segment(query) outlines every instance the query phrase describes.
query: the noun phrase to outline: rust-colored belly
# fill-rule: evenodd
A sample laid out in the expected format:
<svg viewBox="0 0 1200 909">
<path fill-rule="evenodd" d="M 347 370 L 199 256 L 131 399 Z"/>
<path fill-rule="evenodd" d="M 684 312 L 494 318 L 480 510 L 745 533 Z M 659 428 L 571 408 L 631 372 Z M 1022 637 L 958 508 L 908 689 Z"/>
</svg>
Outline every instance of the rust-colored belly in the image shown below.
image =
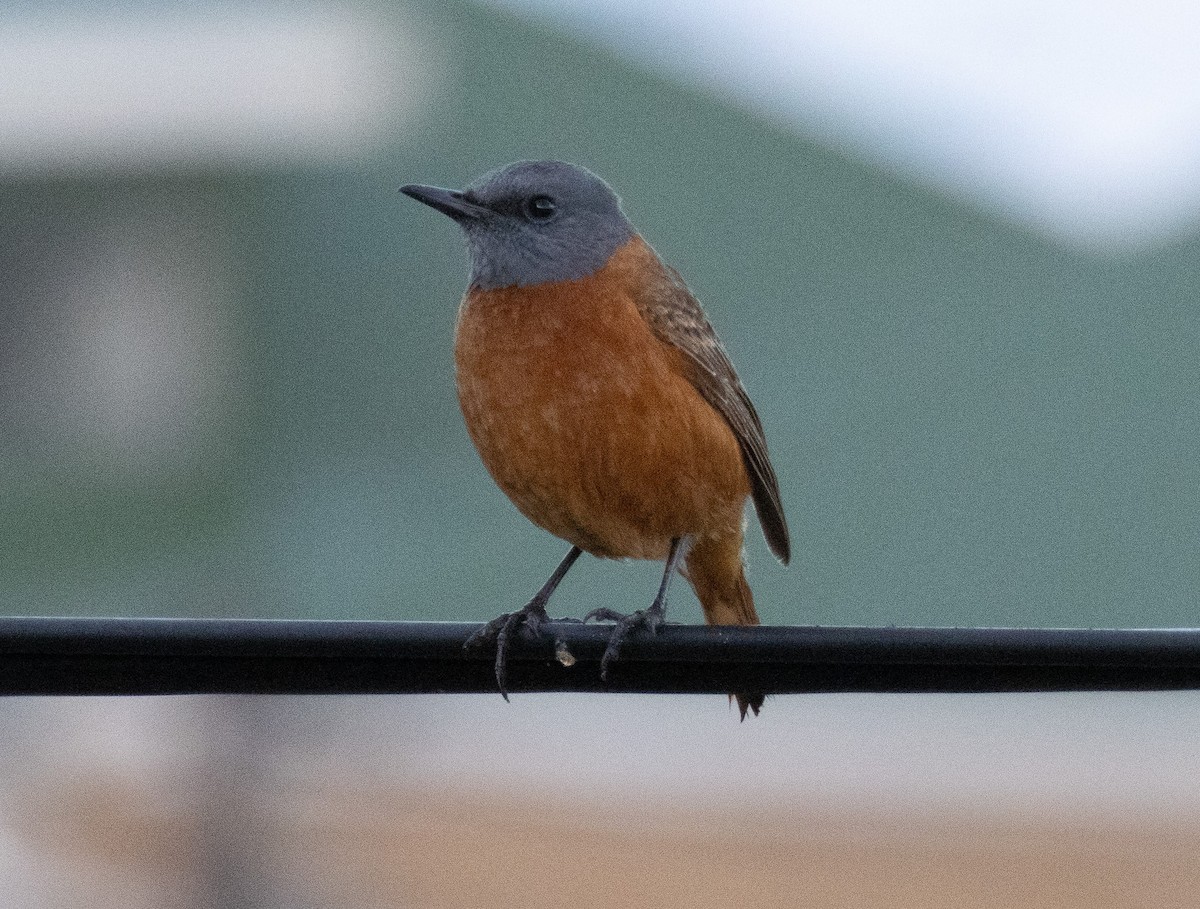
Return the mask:
<svg viewBox="0 0 1200 909">
<path fill-rule="evenodd" d="M 743 506 L 750 487 L 736 440 L 727 424 L 682 375 L 678 353 L 655 338 L 626 290 L 637 249 L 626 246 L 598 273 L 584 280 L 468 293 L 460 311 L 455 348 L 459 398 L 467 428 L 490 474 L 523 514 L 544 529 L 597 556 L 662 559 L 673 537 L 740 536 Z"/>
</svg>

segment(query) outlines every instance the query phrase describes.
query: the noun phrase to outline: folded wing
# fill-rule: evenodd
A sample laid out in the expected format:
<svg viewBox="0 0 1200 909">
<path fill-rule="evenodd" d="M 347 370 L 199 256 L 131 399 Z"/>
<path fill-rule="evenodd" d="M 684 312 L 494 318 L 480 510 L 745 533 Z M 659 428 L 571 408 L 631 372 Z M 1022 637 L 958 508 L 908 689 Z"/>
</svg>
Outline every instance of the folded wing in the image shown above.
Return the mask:
<svg viewBox="0 0 1200 909">
<path fill-rule="evenodd" d="M 762 424 L 720 341 L 699 304 L 676 271 L 664 265 L 661 281 L 644 284 L 638 301 L 640 309 L 657 338 L 683 354 L 689 380 L 699 393 L 726 421 L 737 439 L 750 480 L 752 496 L 765 537 L 772 552 L 785 564 L 790 560 L 790 539 L 776 476 L 769 458 Z"/>
</svg>

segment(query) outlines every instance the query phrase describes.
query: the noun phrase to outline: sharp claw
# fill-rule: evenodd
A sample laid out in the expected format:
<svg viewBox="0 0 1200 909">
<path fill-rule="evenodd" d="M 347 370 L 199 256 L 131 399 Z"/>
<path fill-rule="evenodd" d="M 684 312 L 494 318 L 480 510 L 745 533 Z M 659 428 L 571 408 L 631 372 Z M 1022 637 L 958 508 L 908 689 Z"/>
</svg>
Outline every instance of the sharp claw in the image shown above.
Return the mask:
<svg viewBox="0 0 1200 909">
<path fill-rule="evenodd" d="M 543 623 L 550 620 L 545 614 L 544 602 L 536 598 L 521 610 L 499 616 L 470 636 L 464 644 L 464 650 L 474 650 L 493 642 L 496 648 L 495 673 L 499 690 L 505 701 L 509 700 L 506 683 L 507 669 L 507 657 L 513 633 L 525 626 L 531 637 L 536 637 Z"/>
<path fill-rule="evenodd" d="M 522 610 L 501 615 L 470 636 L 464 643 L 464 649 L 472 650 L 491 642 L 495 643 L 496 649 L 495 672 L 500 694 L 508 701 L 506 685 L 506 658 L 512 632 L 524 623 L 531 637 L 536 637 L 543 623 L 553 621 L 575 621 L 570 619 L 551 620 L 547 614 L 546 605 L 550 597 L 570 568 L 583 552 L 578 546 L 572 546 L 555 571 L 530 602 Z"/>
<path fill-rule="evenodd" d="M 509 631 L 514 618 L 518 613 L 508 614 L 505 621 L 499 630 L 496 639 L 496 652 L 494 668 L 499 691 L 507 702 L 508 698 L 505 681 L 506 671 L 506 660 Z"/>
<path fill-rule="evenodd" d="M 472 650 L 482 647 L 490 641 L 495 639 L 503 626 L 512 614 L 503 614 L 490 622 L 470 636 L 463 645 L 464 650 Z"/>
<path fill-rule="evenodd" d="M 631 631 L 640 626 L 646 629 L 651 635 L 655 635 L 665 619 L 665 611 L 661 605 L 655 604 L 647 609 L 624 615 L 602 608 L 589 613 L 589 617 L 595 613 L 601 613 L 606 618 L 617 622 L 601 660 L 600 672 L 601 680 L 607 682 L 607 674 L 610 663 L 619 658 L 623 646 Z"/>
<path fill-rule="evenodd" d="M 664 572 L 656 597 L 649 607 L 625 616 L 603 607 L 589 612 L 585 618 L 585 622 L 592 618 L 605 618 L 617 622 L 601 660 L 600 673 L 602 681 L 607 681 L 607 673 L 610 663 L 618 658 L 623 644 L 630 632 L 639 625 L 643 627 L 652 635 L 657 634 L 659 628 L 665 621 L 665 605 L 669 583 L 687 549 L 681 536 L 671 540 Z"/>
</svg>

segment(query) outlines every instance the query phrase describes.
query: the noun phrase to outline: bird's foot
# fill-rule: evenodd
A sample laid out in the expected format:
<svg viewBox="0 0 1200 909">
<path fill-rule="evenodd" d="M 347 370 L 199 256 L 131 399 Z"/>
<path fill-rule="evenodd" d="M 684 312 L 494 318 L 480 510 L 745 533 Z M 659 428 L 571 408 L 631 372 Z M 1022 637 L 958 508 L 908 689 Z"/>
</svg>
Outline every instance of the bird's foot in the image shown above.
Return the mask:
<svg viewBox="0 0 1200 909">
<path fill-rule="evenodd" d="M 506 683 L 508 650 L 514 634 L 519 633 L 530 639 L 537 637 L 544 622 L 576 622 L 580 620 L 569 618 L 551 619 L 546 610 L 546 598 L 538 596 L 519 611 L 502 614 L 471 635 L 464 644 L 464 650 L 474 650 L 494 644 L 496 649 L 495 674 L 500 692 L 507 702 L 508 696 Z"/>
<path fill-rule="evenodd" d="M 499 690 L 504 699 L 508 700 L 506 681 L 507 675 L 507 654 L 513 635 L 523 628 L 527 637 L 536 637 L 540 630 L 541 624 L 550 620 L 543 601 L 537 597 L 520 610 L 500 615 L 468 638 L 464 645 L 465 650 L 475 650 L 494 643 L 496 649 L 495 666 L 495 673 Z"/>
<path fill-rule="evenodd" d="M 600 672 L 602 680 L 607 681 L 607 672 L 610 663 L 619 657 L 622 648 L 630 633 L 637 628 L 643 628 L 651 634 L 656 634 L 660 626 L 665 623 L 665 608 L 660 602 L 656 602 L 648 608 L 626 615 L 604 607 L 593 610 L 584 617 L 584 623 L 594 620 L 615 622 L 616 623 L 601 661 Z"/>
</svg>

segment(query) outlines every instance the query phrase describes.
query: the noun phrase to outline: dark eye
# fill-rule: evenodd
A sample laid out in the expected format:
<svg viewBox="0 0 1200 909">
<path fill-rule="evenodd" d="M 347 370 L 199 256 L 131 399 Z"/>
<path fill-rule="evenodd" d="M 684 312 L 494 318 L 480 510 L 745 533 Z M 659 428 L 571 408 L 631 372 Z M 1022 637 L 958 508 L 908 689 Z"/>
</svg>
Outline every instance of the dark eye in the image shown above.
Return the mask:
<svg viewBox="0 0 1200 909">
<path fill-rule="evenodd" d="M 528 219 L 534 221 L 544 221 L 550 219 L 556 214 L 557 206 L 553 199 L 544 195 L 530 197 L 525 206 L 525 214 Z"/>
</svg>

